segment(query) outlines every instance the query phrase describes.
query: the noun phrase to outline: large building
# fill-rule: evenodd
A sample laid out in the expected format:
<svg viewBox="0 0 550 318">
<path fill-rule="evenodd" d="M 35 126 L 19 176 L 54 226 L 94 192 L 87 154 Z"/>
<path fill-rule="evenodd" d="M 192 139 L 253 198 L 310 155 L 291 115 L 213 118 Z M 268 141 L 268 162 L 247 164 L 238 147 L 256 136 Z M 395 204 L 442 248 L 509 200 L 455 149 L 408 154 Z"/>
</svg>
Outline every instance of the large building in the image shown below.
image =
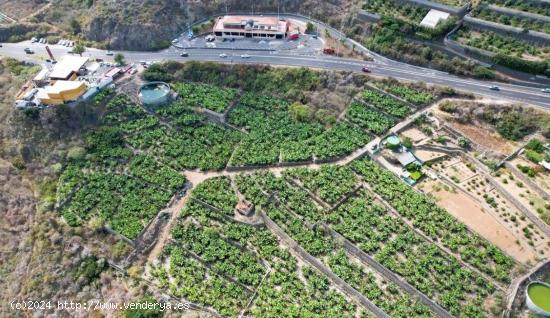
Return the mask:
<svg viewBox="0 0 550 318">
<path fill-rule="evenodd" d="M 48 77 L 52 80 L 73 80 L 77 77 L 80 70 L 83 69 L 88 61 L 88 57 L 72 56 L 65 56 L 55 65 L 52 71 Z"/>
<path fill-rule="evenodd" d="M 79 98 L 85 93 L 88 88 L 84 82 L 78 81 L 71 81 L 57 80 L 54 84 L 43 89 L 38 92 L 37 97 L 42 104 L 49 105 L 58 105 L 63 104 L 67 102 L 75 101 Z"/>
<path fill-rule="evenodd" d="M 284 39 L 288 34 L 290 25 L 288 21 L 281 20 L 277 17 L 249 16 L 222 16 L 217 19 L 214 28 L 214 34 L 220 38 L 252 38 L 275 39 Z"/>
</svg>

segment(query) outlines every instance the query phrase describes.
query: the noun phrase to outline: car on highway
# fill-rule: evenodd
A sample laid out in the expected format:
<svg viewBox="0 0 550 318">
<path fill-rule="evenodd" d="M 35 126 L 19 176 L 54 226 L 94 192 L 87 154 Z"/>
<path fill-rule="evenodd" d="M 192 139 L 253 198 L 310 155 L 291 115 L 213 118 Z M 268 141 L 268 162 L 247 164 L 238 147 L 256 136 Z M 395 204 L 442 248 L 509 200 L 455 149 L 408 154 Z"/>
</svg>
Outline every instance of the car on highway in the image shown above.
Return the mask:
<svg viewBox="0 0 550 318">
<path fill-rule="evenodd" d="M 550 88 L 545 88 L 541 89 L 541 92 L 546 93 L 550 93 Z"/>
<path fill-rule="evenodd" d="M 500 91 L 500 88 L 498 86 L 494 85 L 493 85 L 488 88 L 491 90 L 496 91 Z"/>
<path fill-rule="evenodd" d="M 111 51 L 107 51 L 106 54 L 108 56 L 112 56 L 115 54 Z"/>
<path fill-rule="evenodd" d="M 362 71 L 366 73 L 370 73 L 371 71 L 367 66 L 363 66 L 362 69 Z"/>
<path fill-rule="evenodd" d="M 182 57 L 188 57 L 189 55 L 189 53 L 187 52 L 183 52 L 179 55 Z"/>
<path fill-rule="evenodd" d="M 248 54 L 243 54 L 242 53 L 241 58 L 246 59 L 250 58 L 251 56 Z"/>
<path fill-rule="evenodd" d="M 24 50 L 26 54 L 33 54 L 35 53 L 32 49 L 28 48 L 25 48 Z"/>
<path fill-rule="evenodd" d="M 220 56 L 218 57 L 223 58 L 227 58 L 228 55 L 226 53 L 222 53 L 218 55 Z"/>
</svg>

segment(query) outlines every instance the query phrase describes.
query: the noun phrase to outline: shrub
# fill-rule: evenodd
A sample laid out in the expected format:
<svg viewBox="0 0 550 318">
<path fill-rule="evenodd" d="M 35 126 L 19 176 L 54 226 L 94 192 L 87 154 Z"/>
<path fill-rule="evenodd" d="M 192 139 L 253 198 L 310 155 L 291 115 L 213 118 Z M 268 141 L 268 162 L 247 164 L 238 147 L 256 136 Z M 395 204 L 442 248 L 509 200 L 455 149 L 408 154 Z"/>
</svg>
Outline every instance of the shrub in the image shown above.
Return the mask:
<svg viewBox="0 0 550 318">
<path fill-rule="evenodd" d="M 535 163 L 538 163 L 544 160 L 544 155 L 537 152 L 533 150 L 528 150 L 525 152 L 526 158 Z"/>
<path fill-rule="evenodd" d="M 440 103 L 439 108 L 441 110 L 448 113 L 455 113 L 457 109 L 456 105 L 453 102 L 449 101 L 442 101 L 444 102 Z"/>
</svg>

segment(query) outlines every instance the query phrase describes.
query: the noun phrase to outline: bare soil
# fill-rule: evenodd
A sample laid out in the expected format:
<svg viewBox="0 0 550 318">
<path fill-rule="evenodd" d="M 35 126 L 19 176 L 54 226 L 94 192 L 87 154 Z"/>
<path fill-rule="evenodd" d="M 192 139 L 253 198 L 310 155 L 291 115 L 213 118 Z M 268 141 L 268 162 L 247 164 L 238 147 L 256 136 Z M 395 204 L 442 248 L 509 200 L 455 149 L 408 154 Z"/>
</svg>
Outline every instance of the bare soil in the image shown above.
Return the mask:
<svg viewBox="0 0 550 318">
<path fill-rule="evenodd" d="M 426 191 L 435 197 L 438 201 L 439 205 L 446 209 L 450 213 L 465 224 L 471 229 L 503 250 L 509 255 L 518 261 L 525 264 L 529 262 L 534 263 L 536 255 L 535 251 L 519 237 L 508 228 L 502 224 L 490 214 L 484 211 L 483 207 L 477 202 L 460 191 L 456 191 L 446 190 L 443 186 L 440 181 L 427 180 L 423 183 Z"/>
</svg>

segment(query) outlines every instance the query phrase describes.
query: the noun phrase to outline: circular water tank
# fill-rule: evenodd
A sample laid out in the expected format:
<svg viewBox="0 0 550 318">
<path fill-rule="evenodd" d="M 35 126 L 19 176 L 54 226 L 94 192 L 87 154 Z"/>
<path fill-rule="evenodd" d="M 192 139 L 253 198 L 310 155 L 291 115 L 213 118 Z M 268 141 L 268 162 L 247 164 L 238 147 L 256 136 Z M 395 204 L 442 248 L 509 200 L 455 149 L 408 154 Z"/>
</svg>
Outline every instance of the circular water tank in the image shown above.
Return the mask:
<svg viewBox="0 0 550 318">
<path fill-rule="evenodd" d="M 161 82 L 151 82 L 141 86 L 139 90 L 138 96 L 141 103 L 145 106 L 159 106 L 167 103 L 170 99 L 170 87 L 167 83 Z"/>
<path fill-rule="evenodd" d="M 527 306 L 532 312 L 544 317 L 550 317 L 550 284 L 544 282 L 538 281 L 533 282 L 529 283 L 526 289 L 526 300 Z"/>
</svg>

